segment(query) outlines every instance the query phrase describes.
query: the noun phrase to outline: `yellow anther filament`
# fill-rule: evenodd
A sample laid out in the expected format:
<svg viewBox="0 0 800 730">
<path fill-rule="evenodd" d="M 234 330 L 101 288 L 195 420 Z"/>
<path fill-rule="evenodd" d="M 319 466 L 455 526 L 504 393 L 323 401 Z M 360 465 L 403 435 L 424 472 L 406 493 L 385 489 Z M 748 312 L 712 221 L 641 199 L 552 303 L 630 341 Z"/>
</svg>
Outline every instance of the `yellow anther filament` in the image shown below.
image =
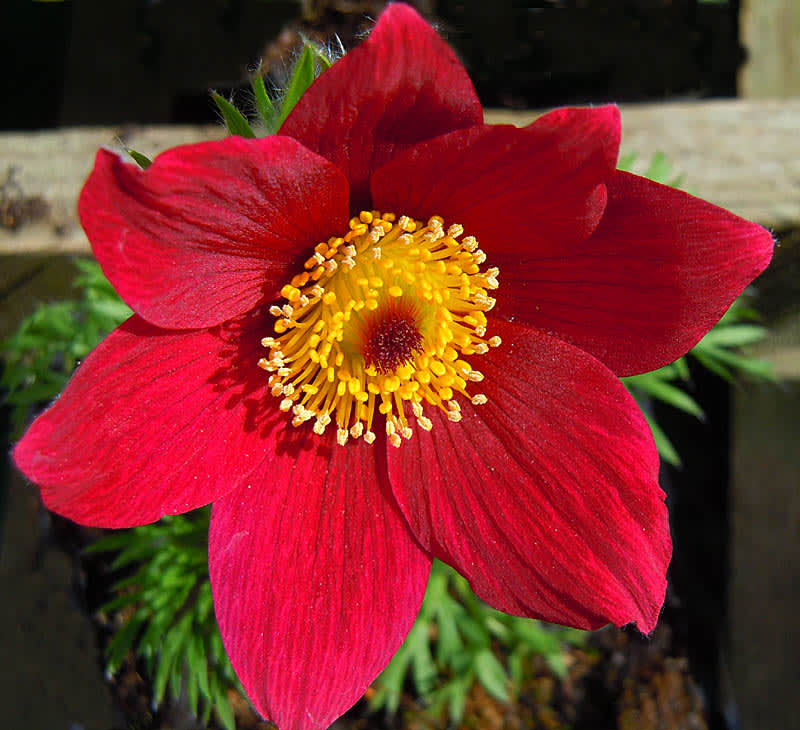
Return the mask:
<svg viewBox="0 0 800 730">
<path fill-rule="evenodd" d="M 337 442 L 342 446 L 351 438 L 375 442 L 376 412 L 382 416 L 388 442 L 397 447 L 412 434 L 410 415 L 423 430 L 430 430 L 433 422 L 422 412 L 425 404 L 441 410 L 453 423 L 462 419 L 458 394 L 477 406 L 487 402 L 486 394 L 468 394 L 468 384 L 482 382 L 483 376 L 464 357 L 484 353 L 501 344 L 499 336 L 486 337 L 486 314 L 496 302 L 488 291 L 498 288 L 498 268 L 479 269 L 486 257 L 473 236 L 461 237 L 465 231 L 458 223 L 447 227 L 438 215 L 424 222 L 379 211 L 363 211 L 349 221 L 347 234 L 316 244 L 302 271 L 280 290 L 285 302 L 273 305 L 268 311 L 275 317 L 274 336 L 263 337 L 261 343 L 270 352 L 257 363 L 269 374 L 270 393 L 280 399 L 279 409 L 290 414 L 294 427 L 313 420 L 313 432 L 321 436 L 329 424 L 335 424 Z"/>
</svg>

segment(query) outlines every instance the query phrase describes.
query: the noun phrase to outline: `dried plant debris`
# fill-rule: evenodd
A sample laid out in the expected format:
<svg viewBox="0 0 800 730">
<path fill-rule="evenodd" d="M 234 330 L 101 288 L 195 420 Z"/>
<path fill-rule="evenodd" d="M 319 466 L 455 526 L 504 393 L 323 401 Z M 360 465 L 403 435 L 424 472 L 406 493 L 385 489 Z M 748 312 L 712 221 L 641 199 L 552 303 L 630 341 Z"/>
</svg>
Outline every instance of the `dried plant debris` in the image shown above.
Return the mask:
<svg viewBox="0 0 800 730">
<path fill-rule="evenodd" d="M 30 196 L 26 195 L 22 187 L 16 179 L 17 168 L 9 166 L 6 172 L 5 178 L 0 184 L 0 226 L 6 229 L 15 230 L 24 224 L 44 219 L 49 215 L 50 205 L 40 195 Z"/>
</svg>

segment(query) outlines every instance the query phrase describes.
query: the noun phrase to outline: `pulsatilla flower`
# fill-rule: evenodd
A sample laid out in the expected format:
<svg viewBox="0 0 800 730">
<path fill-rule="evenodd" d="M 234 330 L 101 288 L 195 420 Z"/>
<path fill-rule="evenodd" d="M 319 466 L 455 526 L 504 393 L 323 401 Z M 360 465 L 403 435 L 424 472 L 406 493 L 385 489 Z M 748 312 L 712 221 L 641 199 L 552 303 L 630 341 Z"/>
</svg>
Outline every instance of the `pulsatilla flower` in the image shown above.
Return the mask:
<svg viewBox="0 0 800 730">
<path fill-rule="evenodd" d="M 356 701 L 403 641 L 420 606 L 433 556 L 457 568 L 483 600 L 504 611 L 585 628 L 633 622 L 644 632 L 653 630 L 663 601 L 671 547 L 654 443 L 637 406 L 617 378 L 666 364 L 690 349 L 770 260 L 773 242 L 767 231 L 690 196 L 616 169 L 620 117 L 615 107 L 557 109 L 524 128 L 486 126 L 470 80 L 448 47 L 413 10 L 394 4 L 380 18 L 369 39 L 318 78 L 275 136 L 254 141 L 236 137 L 167 150 L 144 172 L 101 150 L 80 199 L 80 217 L 104 271 L 136 314 L 89 355 L 56 403 L 36 420 L 13 454 L 21 470 L 39 485 L 47 507 L 80 523 L 110 527 L 138 525 L 213 502 L 209 541 L 210 572 L 217 617 L 231 661 L 256 708 L 283 729 L 324 728 Z"/>
</svg>

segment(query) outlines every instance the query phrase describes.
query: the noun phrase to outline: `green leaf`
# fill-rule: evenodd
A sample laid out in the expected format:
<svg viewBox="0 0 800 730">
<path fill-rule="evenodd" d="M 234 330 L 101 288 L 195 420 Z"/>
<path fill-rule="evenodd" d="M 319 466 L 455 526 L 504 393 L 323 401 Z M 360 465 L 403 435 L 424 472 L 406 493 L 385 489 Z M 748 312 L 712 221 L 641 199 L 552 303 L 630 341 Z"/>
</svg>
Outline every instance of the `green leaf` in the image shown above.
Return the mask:
<svg viewBox="0 0 800 730">
<path fill-rule="evenodd" d="M 483 622 L 465 614 L 458 618 L 458 628 L 468 643 L 477 648 L 485 648 L 489 646 L 490 642 L 489 632 Z"/>
<path fill-rule="evenodd" d="M 213 702 L 214 713 L 222 725 L 227 730 L 236 730 L 236 725 L 233 711 L 228 698 L 226 689 L 215 675 L 212 678 L 211 695 Z"/>
<path fill-rule="evenodd" d="M 255 97 L 257 109 L 262 122 L 266 130 L 269 134 L 273 134 L 277 131 L 279 124 L 279 116 L 277 111 L 272 103 L 266 90 L 263 76 L 259 72 L 251 79 L 251 84 Z"/>
<path fill-rule="evenodd" d="M 562 679 L 566 677 L 568 670 L 565 662 L 563 653 L 551 654 L 545 656 L 544 658 L 548 666 L 555 676 Z"/>
<path fill-rule="evenodd" d="M 777 380 L 770 362 L 757 358 L 750 357 L 728 350 L 720 348 L 704 348 L 698 353 L 691 353 L 699 355 L 701 353 L 707 357 L 712 358 L 724 364 L 734 368 L 742 373 L 758 379 L 773 381 Z"/>
<path fill-rule="evenodd" d="M 618 160 L 617 169 L 625 171 L 631 171 L 639 154 L 635 151 L 631 151 L 621 155 Z"/>
<path fill-rule="evenodd" d="M 191 675 L 195 678 L 200 692 L 206 700 L 210 699 L 210 691 L 208 665 L 208 660 L 205 654 L 205 648 L 201 637 L 196 632 L 191 638 L 187 649 L 186 658 L 188 668 Z"/>
<path fill-rule="evenodd" d="M 562 652 L 561 640 L 557 634 L 549 629 L 543 624 L 535 620 L 522 618 L 517 618 L 513 624 L 514 633 L 518 637 L 518 641 L 525 644 L 535 653 L 542 655 L 546 655 L 558 653 Z"/>
<path fill-rule="evenodd" d="M 302 96 L 314 80 L 314 53 L 310 45 L 306 45 L 304 48 L 298 61 L 294 68 L 285 97 L 284 96 L 280 119 L 280 124 L 282 124 Z"/>
<path fill-rule="evenodd" d="M 134 614 L 115 635 L 110 642 L 106 650 L 106 660 L 108 672 L 112 674 L 120 667 L 128 652 L 132 650 L 135 640 L 144 623 L 144 618 L 138 614 Z"/>
<path fill-rule="evenodd" d="M 509 677 L 504 668 L 492 651 L 488 648 L 482 650 L 475 655 L 474 666 L 476 677 L 490 695 L 500 701 L 507 701 Z"/>
<path fill-rule="evenodd" d="M 674 407 L 700 419 L 704 419 L 704 413 L 695 400 L 684 391 L 666 382 L 652 372 L 640 375 L 632 376 L 624 379 L 625 384 L 639 389 L 645 393 Z"/>
<path fill-rule="evenodd" d="M 141 169 L 145 170 L 152 164 L 152 160 L 143 154 L 136 151 L 131 148 L 126 148 L 126 150 L 131 157 L 138 165 Z"/>
<path fill-rule="evenodd" d="M 255 138 L 255 134 L 248 122 L 238 109 L 229 101 L 216 92 L 212 92 L 212 97 L 221 113 L 225 122 L 227 129 L 231 135 L 237 135 L 246 138 Z"/>
<path fill-rule="evenodd" d="M 516 689 L 522 683 L 525 673 L 525 669 L 523 660 L 526 653 L 522 647 L 517 647 L 508 655 L 508 667 L 510 678 Z"/>
<path fill-rule="evenodd" d="M 443 600 L 442 610 L 436 612 L 436 620 L 438 629 L 436 647 L 436 660 L 441 664 L 447 664 L 454 654 L 463 650 L 464 646 L 457 627 L 457 611 L 452 610 Z M 454 608 L 460 609 L 462 607 L 458 604 L 454 604 Z"/>
<path fill-rule="evenodd" d="M 680 467 L 682 463 L 679 454 L 663 430 L 651 415 L 643 411 L 643 414 L 650 428 L 658 451 L 661 458 L 666 462 L 675 467 Z"/>
<path fill-rule="evenodd" d="M 449 683 L 449 698 L 448 709 L 452 723 L 460 723 L 463 718 L 467 694 L 474 680 L 474 674 L 471 672 L 462 677 L 458 677 Z"/>
<path fill-rule="evenodd" d="M 196 675 L 190 670 L 186 672 L 185 679 L 186 694 L 190 710 L 193 715 L 197 717 L 199 706 L 199 684 Z"/>
<path fill-rule="evenodd" d="M 711 346 L 726 347 L 740 347 L 761 341 L 767 336 L 768 330 L 762 326 L 750 324 L 736 324 L 727 326 L 717 326 L 707 333 L 694 349 Z"/>
<path fill-rule="evenodd" d="M 424 622 L 417 621 L 414 625 L 409 635 L 409 650 L 411 657 L 411 667 L 413 680 L 416 691 L 422 696 L 430 692 L 438 673 L 430 648 L 430 635 L 429 626 Z"/>
</svg>

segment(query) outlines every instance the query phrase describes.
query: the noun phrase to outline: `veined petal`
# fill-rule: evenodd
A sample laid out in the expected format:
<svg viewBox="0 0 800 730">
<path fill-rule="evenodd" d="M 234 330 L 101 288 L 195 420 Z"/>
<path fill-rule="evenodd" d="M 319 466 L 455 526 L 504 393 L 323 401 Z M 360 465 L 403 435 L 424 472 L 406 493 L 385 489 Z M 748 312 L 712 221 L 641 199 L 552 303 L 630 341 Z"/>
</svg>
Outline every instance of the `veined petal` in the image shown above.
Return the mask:
<svg viewBox="0 0 800 730">
<path fill-rule="evenodd" d="M 160 154 L 145 172 L 107 150 L 99 150 L 94 168 L 79 199 L 79 214 L 99 263 L 119 294 L 142 317 L 161 327 L 190 328 L 213 326 L 249 311 L 258 301 L 275 299 L 299 258 L 345 223 L 348 215 L 348 189 L 344 177 L 332 164 L 285 136 L 255 140 L 230 137 L 224 140 L 178 147 Z"/>
<path fill-rule="evenodd" d="M 606 204 L 605 181 L 615 173 L 620 133 L 619 111 L 614 105 L 596 108 L 560 108 L 541 117 L 526 128 L 483 125 L 451 133 L 412 148 L 377 171 L 372 179 L 373 201 L 380 210 L 400 210 L 424 219 L 434 214 L 459 223 L 480 242 L 494 264 L 496 254 L 508 254 L 514 262 L 561 253 L 588 236 L 597 227 Z"/>
<path fill-rule="evenodd" d="M 296 138 L 306 146 L 335 163 L 348 177 L 351 187 L 352 210 L 370 209 L 369 180 L 371 173 L 399 151 L 426 139 L 482 122 L 482 110 L 469 77 L 453 52 L 428 24 L 409 6 L 398 3 L 389 6 L 381 15 L 369 38 L 326 71 L 305 93 L 281 128 L 280 133 Z"/>
<path fill-rule="evenodd" d="M 454 425 L 434 409 L 426 410 L 434 424 L 429 434 L 419 429 L 401 449 L 388 449 L 388 461 L 391 486 L 421 545 L 466 576 L 476 594 L 500 610 L 584 628 L 596 628 L 611 621 L 619 626 L 634 621 L 644 633 L 653 630 L 664 598 L 671 547 L 664 496 L 657 483 L 658 459 L 650 432 L 639 409 L 622 384 L 600 362 L 576 348 L 544 334 L 514 324 L 491 321 L 490 328 L 501 336 L 504 344 L 480 361 L 488 403 L 478 406 L 462 402 L 462 420 Z"/>
<path fill-rule="evenodd" d="M 135 315 L 103 341 L 79 368 L 60 397 L 32 425 L 13 453 L 19 469 L 40 487 L 46 507 L 79 523 L 114 528 L 145 524 L 159 519 L 162 515 L 180 513 L 205 505 L 246 481 L 255 468 L 274 460 L 275 432 L 286 428 L 285 418 L 273 405 L 263 373 L 255 364 L 264 351 L 260 344 L 260 321 L 235 323 L 223 328 L 186 332 L 158 330 Z"/>
<path fill-rule="evenodd" d="M 338 447 L 331 428 L 323 438 L 301 429 L 288 432 L 277 461 L 245 487 L 236 490 L 213 504 L 209 541 L 210 574 L 218 622 L 229 658 L 256 709 L 283 730 L 311 730 L 327 727 L 359 699 L 370 682 L 384 668 L 411 628 L 425 592 L 431 559 L 416 543 L 386 484 L 385 469 L 375 459 L 380 452 L 361 441 Z"/>
<path fill-rule="evenodd" d="M 497 313 L 551 332 L 593 354 L 620 376 L 648 371 L 669 363 L 688 351 L 719 319 L 740 293 L 770 262 L 774 244 L 769 231 L 695 197 L 621 170 L 608 183 L 608 205 L 598 229 L 586 240 L 546 258 L 496 259 L 502 273 L 504 295 L 498 298 Z"/>
</svg>

